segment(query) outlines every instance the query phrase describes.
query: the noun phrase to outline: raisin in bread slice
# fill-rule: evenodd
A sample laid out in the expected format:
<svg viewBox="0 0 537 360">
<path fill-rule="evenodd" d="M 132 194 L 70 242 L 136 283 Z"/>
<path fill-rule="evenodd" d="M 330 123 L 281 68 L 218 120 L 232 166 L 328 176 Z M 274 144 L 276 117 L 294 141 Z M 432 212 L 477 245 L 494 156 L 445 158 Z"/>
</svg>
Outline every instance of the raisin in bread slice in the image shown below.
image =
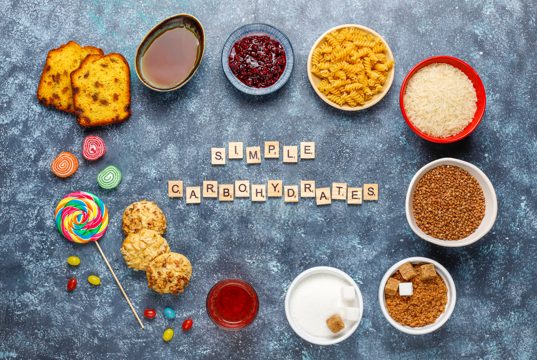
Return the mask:
<svg viewBox="0 0 537 360">
<path fill-rule="evenodd" d="M 112 53 L 105 56 L 93 55 L 86 58 L 77 70 L 71 74 L 71 79 L 75 112 L 79 124 L 85 127 L 103 126 L 124 121 L 130 116 L 130 70 L 127 60 L 120 54 Z"/>
<path fill-rule="evenodd" d="M 70 74 L 78 68 L 83 60 L 89 55 L 95 54 L 98 55 L 103 55 L 103 51 L 98 48 L 90 46 L 83 47 L 74 41 L 71 41 L 59 47 L 48 52 L 47 57 L 40 80 L 37 91 L 37 97 L 39 101 L 45 105 L 70 113 L 74 113 L 73 98 Z"/>
</svg>

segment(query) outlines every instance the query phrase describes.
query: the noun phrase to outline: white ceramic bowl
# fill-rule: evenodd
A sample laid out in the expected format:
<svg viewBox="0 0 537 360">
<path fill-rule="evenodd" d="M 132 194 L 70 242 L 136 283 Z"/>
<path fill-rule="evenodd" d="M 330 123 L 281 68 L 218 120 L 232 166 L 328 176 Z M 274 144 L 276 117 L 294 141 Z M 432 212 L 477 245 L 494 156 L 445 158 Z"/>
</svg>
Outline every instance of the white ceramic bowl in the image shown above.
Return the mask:
<svg viewBox="0 0 537 360">
<path fill-rule="evenodd" d="M 371 99 L 361 106 L 351 107 L 347 105 L 341 106 L 329 100 L 326 95 L 319 91 L 317 85 L 322 81 L 311 72 L 312 64 L 312 56 L 315 49 L 324 38 L 331 32 L 344 28 L 358 28 L 381 39 L 385 47 L 389 59 L 394 59 L 393 54 L 388 44 L 383 37 L 372 29 L 365 26 L 354 24 L 343 24 L 329 29 L 318 38 L 313 45 L 310 51 L 307 62 L 307 68 L 309 81 L 317 95 L 326 103 L 335 108 L 346 111 L 358 111 L 366 109 L 378 103 L 389 91 L 393 82 L 395 69 L 395 65 L 390 70 L 382 91 Z"/>
<path fill-rule="evenodd" d="M 430 333 L 435 331 L 442 327 L 450 317 L 453 312 L 456 302 L 456 290 L 454 282 L 448 271 L 439 263 L 431 259 L 423 257 L 411 257 L 402 260 L 393 265 L 385 274 L 381 281 L 378 294 L 379 298 L 379 303 L 383 314 L 390 324 L 403 333 L 414 335 L 421 335 Z M 442 278 L 447 288 L 447 302 L 445 311 L 441 314 L 433 324 L 422 327 L 411 327 L 400 324 L 391 317 L 386 307 L 386 303 L 384 294 L 384 290 L 387 280 L 397 271 L 400 266 L 406 262 L 417 263 L 429 263 L 434 264 L 438 275 Z"/>
<path fill-rule="evenodd" d="M 488 177 L 478 168 L 472 164 L 464 161 L 452 158 L 442 158 L 429 163 L 421 168 L 413 177 L 408 188 L 406 199 L 406 216 L 409 224 L 414 233 L 424 240 L 445 247 L 460 247 L 472 244 L 486 235 L 491 229 L 496 219 L 498 206 L 496 194 L 493 186 Z M 475 232 L 463 239 L 459 240 L 444 240 L 438 239 L 426 234 L 417 226 L 412 209 L 412 199 L 415 188 L 418 181 L 425 173 L 432 169 L 442 165 L 452 165 L 457 166 L 469 172 L 479 183 L 483 191 L 485 199 L 485 215 L 480 225 Z"/>
<path fill-rule="evenodd" d="M 349 275 L 342 271 L 336 268 L 324 266 L 309 268 L 296 277 L 291 284 L 288 289 L 285 300 L 285 310 L 287 319 L 293 331 L 303 339 L 311 343 L 318 345 L 332 345 L 343 341 L 352 335 L 358 327 L 363 314 L 363 299 L 359 287 Z M 302 329 L 293 317 L 291 313 L 291 300 L 292 294 L 295 289 L 302 281 L 310 276 L 323 273 L 338 277 L 346 282 L 350 286 L 354 286 L 356 293 L 356 299 L 360 315 L 358 320 L 348 329 L 339 336 L 332 338 L 319 337 L 314 336 Z"/>
</svg>

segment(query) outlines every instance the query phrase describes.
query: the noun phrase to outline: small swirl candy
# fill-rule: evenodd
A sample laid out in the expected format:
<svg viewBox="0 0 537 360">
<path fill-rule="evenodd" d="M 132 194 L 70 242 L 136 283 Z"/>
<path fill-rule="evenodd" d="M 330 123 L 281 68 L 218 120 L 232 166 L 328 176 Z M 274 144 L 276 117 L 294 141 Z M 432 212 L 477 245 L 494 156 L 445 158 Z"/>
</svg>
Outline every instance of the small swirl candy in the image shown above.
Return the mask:
<svg viewBox="0 0 537 360">
<path fill-rule="evenodd" d="M 84 244 L 99 240 L 106 232 L 108 225 L 108 211 L 105 205 L 100 198 L 90 193 L 79 191 L 66 195 L 57 205 L 55 211 L 55 220 L 58 231 L 68 240 L 72 242 Z"/>
<path fill-rule="evenodd" d="M 51 164 L 51 171 L 57 176 L 61 178 L 67 178 L 73 175 L 77 170 L 79 165 L 76 156 L 69 152 L 61 152 L 53 161 Z"/>
<path fill-rule="evenodd" d="M 84 139 L 82 153 L 83 157 L 87 160 L 92 161 L 96 160 L 102 157 L 106 152 L 106 146 L 102 138 L 95 136 L 88 136 Z"/>
<path fill-rule="evenodd" d="M 122 174 L 118 168 L 112 165 L 105 167 L 97 176 L 97 181 L 100 187 L 104 189 L 113 189 L 117 187 L 120 183 L 122 178 Z"/>
</svg>

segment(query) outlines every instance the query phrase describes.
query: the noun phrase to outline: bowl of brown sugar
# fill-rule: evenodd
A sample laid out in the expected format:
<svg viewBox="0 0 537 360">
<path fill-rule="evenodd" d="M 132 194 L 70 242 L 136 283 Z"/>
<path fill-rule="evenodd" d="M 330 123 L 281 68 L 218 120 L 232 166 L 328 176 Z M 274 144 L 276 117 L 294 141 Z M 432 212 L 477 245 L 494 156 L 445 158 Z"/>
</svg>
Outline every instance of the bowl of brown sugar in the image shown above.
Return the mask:
<svg viewBox="0 0 537 360">
<path fill-rule="evenodd" d="M 402 332 L 413 335 L 420 335 L 434 332 L 443 326 L 452 314 L 456 303 L 456 289 L 452 278 L 448 271 L 439 263 L 431 259 L 423 257 L 412 257 L 400 261 L 392 266 L 385 274 L 379 286 L 379 302 L 383 314 L 390 324 Z"/>
<path fill-rule="evenodd" d="M 445 247 L 459 247 L 469 245 L 484 237 L 491 229 L 496 219 L 497 213 L 497 200 L 494 188 L 488 177 L 478 168 L 472 164 L 461 160 L 450 158 L 442 158 L 427 164 L 416 173 L 410 183 L 406 198 L 406 216 L 409 224 L 414 233 L 424 240 Z"/>
</svg>

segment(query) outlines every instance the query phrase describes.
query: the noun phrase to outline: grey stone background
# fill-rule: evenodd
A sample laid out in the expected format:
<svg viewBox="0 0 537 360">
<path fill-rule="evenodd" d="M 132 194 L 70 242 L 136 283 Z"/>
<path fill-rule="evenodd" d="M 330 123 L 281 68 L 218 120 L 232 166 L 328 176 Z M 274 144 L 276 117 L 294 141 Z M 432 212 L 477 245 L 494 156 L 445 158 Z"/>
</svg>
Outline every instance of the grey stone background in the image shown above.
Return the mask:
<svg viewBox="0 0 537 360">
<path fill-rule="evenodd" d="M 423 358 L 536 358 L 536 256 L 535 157 L 537 153 L 536 101 L 537 63 L 535 56 L 537 5 L 532 1 L 214 1 L 0 1 L 0 64 L 0 326 L 0 359 L 241 358 L 278 359 Z M 47 51 L 71 39 L 125 55 L 132 67 L 136 46 L 146 32 L 161 19 L 181 11 L 196 15 L 206 28 L 207 46 L 200 70 L 187 86 L 171 94 L 158 94 L 143 87 L 132 70 L 132 119 L 121 125 L 84 131 L 71 116 L 40 106 L 34 96 Z M 470 161 L 488 174 L 497 191 L 500 212 L 493 230 L 477 244 L 462 249 L 445 249 L 427 243 L 414 236 L 405 220 L 404 199 L 410 178 L 424 164 L 446 155 Z M 418 139 L 404 123 L 397 103 L 402 78 L 417 61 L 439 53 L 452 55 L 468 61 L 483 78 L 488 98 L 486 117 L 471 137 L 459 143 L 442 147 Z M 371 110 L 350 114 L 336 111 L 319 100 L 307 81 L 306 58 L 312 44 L 326 29 L 345 22 L 370 26 L 386 37 L 396 57 L 396 77 L 389 95 Z M 336 266 L 355 278 L 364 295 L 365 314 L 356 334 L 337 346 L 321 347 L 306 343 L 293 333 L 285 318 L 283 302 L 287 286 L 302 270 L 319 265 Z M 448 268 L 457 284 L 458 300 L 453 316 L 438 333 L 417 337 L 405 335 L 392 328 L 382 316 L 377 299 L 379 280 L 390 265 L 403 258 L 417 255 L 432 257 Z M 291 206 L 278 199 L 255 205 L 246 200 L 224 203 L 209 201 L 195 207 L 167 198 L 166 180 L 180 178 L 188 184 L 200 184 L 204 178 L 224 182 L 242 178 L 261 183 L 274 176 L 294 185 L 301 179 L 316 179 L 321 186 L 338 180 L 352 183 L 379 182 L 381 201 L 353 208 L 341 203 L 319 208 L 310 199 Z M 130 203 L 145 198 L 157 201 L 168 217 L 167 239 L 173 249 L 190 257 L 194 271 L 191 285 L 181 297 L 155 295 L 147 289 L 144 274 L 127 269 L 120 254 L 122 210 Z M 258 100 L 242 96 L 226 81 L 220 65 L 221 49 L 228 35 L 240 25 L 262 21 L 281 29 L 290 39 L 295 51 L 295 68 L 289 83 L 278 93 Z M 140 313 L 147 305 L 158 309 L 159 317 L 140 330 L 93 244 L 80 246 L 68 243 L 54 230 L 53 209 L 60 197 L 76 189 L 97 193 L 110 208 L 110 228 L 100 243 Z M 215 327 L 206 316 L 204 301 L 208 290 L 218 279 L 237 276 L 253 283 L 260 297 L 260 312 L 253 326 L 231 334 Z M 317 143 L 317 160 L 288 166 L 272 160 L 251 168 L 239 161 L 222 168 L 210 167 L 210 147 L 237 140 L 253 146 L 272 139 L 291 145 L 308 139 Z M 49 170 L 50 163 L 59 151 L 71 151 L 78 155 L 84 135 L 102 135 L 109 149 L 105 158 L 95 163 L 81 162 L 79 171 L 70 179 L 58 180 Z M 116 164 L 125 176 L 117 191 L 103 191 L 96 184 L 96 174 L 108 164 Z M 192 332 L 179 332 L 181 320 L 190 315 L 195 320 Z M 163 344 L 161 334 L 168 325 L 177 331 L 172 343 Z M 78 276 L 79 288 L 70 295 L 65 290 L 67 277 Z M 172 306 L 179 315 L 174 322 L 162 319 L 163 307 Z M 85 279 L 92 272 L 103 278 L 100 288 L 90 288 Z M 64 260 L 74 253 L 83 261 L 77 269 L 69 269 Z"/>
</svg>

